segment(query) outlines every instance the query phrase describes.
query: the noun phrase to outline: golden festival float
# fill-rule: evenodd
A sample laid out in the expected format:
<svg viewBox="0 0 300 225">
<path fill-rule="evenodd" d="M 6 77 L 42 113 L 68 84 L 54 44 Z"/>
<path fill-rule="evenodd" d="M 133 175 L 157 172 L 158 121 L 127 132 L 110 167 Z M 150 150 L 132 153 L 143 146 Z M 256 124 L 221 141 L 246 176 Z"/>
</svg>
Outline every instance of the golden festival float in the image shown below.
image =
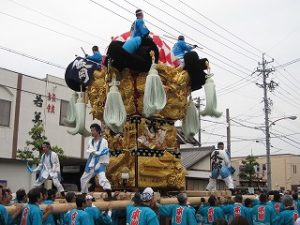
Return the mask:
<svg viewBox="0 0 300 225">
<path fill-rule="evenodd" d="M 204 86 L 206 97 L 206 106 L 201 115 L 220 117 L 221 113 L 217 111 L 217 102 L 214 83 L 211 76 L 208 60 L 199 58 L 195 51 L 185 55 L 184 59 L 185 67 L 180 66 L 179 60 L 173 57 L 169 46 L 158 36 L 150 33 L 150 39 L 143 41 L 137 53 L 129 54 L 122 49 L 122 45 L 130 36 L 129 32 L 114 38 L 108 48 L 106 57 L 101 66 L 80 57 L 76 58 L 68 67 L 66 73 L 66 82 L 71 89 L 75 91 L 71 99 L 71 107 L 65 122 L 77 124 L 75 129 L 68 132 L 73 135 L 78 134 L 88 136 L 89 134 L 85 127 L 86 104 L 90 105 L 91 109 L 89 113 L 101 122 L 102 127 L 105 127 L 103 135 L 108 141 L 110 152 L 110 162 L 107 169 L 107 176 L 114 188 L 141 188 L 149 186 L 157 189 L 178 190 L 185 188 L 185 169 L 181 163 L 179 146 L 176 139 L 177 131 L 174 121 L 181 120 L 183 133 L 187 139 L 193 137 L 199 130 L 199 118 L 197 109 L 191 98 L 191 92 L 199 89 Z"/>
</svg>

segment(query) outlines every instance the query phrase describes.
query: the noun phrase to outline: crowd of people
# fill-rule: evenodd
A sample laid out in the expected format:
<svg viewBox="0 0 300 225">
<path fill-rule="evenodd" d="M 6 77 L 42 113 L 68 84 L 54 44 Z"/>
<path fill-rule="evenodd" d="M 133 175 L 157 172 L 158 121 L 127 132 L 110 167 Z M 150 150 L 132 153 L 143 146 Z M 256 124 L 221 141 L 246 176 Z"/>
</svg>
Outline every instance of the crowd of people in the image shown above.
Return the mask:
<svg viewBox="0 0 300 225">
<path fill-rule="evenodd" d="M 110 202 L 107 211 L 102 211 L 93 204 L 95 200 L 91 194 L 77 194 L 74 192 L 67 192 L 61 201 L 68 203 L 76 203 L 76 209 L 73 204 L 69 204 L 61 213 L 54 213 L 53 209 L 53 205 L 56 199 L 57 194 L 53 189 L 47 190 L 42 187 L 35 187 L 27 193 L 22 189 L 18 190 L 13 196 L 9 188 L 4 188 L 0 186 L 0 225 L 62 225 L 119 225 L 123 224 L 130 225 L 159 225 L 162 217 L 170 218 L 170 224 L 175 225 L 226 225 L 230 224 L 249 225 L 296 225 L 300 224 L 300 202 L 298 199 L 298 193 L 288 194 L 281 194 L 276 191 L 272 193 L 272 199 L 266 193 L 262 193 L 256 198 L 249 198 L 243 199 L 242 195 L 235 195 L 234 197 L 222 198 L 211 195 L 206 202 L 205 198 L 200 198 L 200 205 L 190 205 L 188 199 L 187 193 L 183 192 L 177 195 L 178 204 L 161 204 L 155 200 L 153 188 L 148 187 L 141 192 L 136 192 L 131 203 L 124 209 L 112 209 Z M 11 206 L 15 206 L 13 213 L 8 213 L 6 206 Z M 43 209 L 39 206 L 44 205 Z"/>
</svg>

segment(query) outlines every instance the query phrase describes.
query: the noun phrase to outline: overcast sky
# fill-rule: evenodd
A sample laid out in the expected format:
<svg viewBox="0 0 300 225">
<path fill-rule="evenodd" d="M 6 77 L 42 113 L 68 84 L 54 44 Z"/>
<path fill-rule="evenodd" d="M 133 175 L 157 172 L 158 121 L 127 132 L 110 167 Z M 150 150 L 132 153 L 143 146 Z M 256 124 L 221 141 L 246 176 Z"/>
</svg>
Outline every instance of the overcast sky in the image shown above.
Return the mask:
<svg viewBox="0 0 300 225">
<path fill-rule="evenodd" d="M 145 19 L 147 27 L 153 32 L 159 35 L 171 46 L 173 41 L 165 36 L 177 37 L 180 33 L 185 35 L 188 42 L 204 46 L 203 50 L 198 51 L 200 57 L 207 57 L 212 64 L 212 70 L 217 87 L 218 107 L 225 114 L 217 120 L 209 117 L 203 117 L 202 126 L 202 145 L 212 145 L 219 141 L 226 141 L 226 133 L 225 112 L 226 108 L 230 108 L 232 143 L 232 154 L 236 156 L 250 154 L 265 154 L 264 134 L 262 130 L 253 128 L 264 125 L 263 105 L 262 100 L 263 90 L 254 83 L 261 83 L 261 76 L 251 75 L 261 58 L 262 52 L 267 52 L 267 60 L 276 59 L 270 66 L 277 66 L 291 61 L 300 58 L 300 18 L 299 14 L 300 0 L 256 0 L 248 1 L 226 0 L 192 1 L 164 0 L 168 5 L 158 0 L 63 0 L 1 0 L 0 15 L 0 25 L 1 29 L 0 42 L 0 67 L 28 75 L 42 78 L 49 74 L 63 78 L 64 70 L 51 65 L 45 64 L 2 49 L 4 48 L 22 53 L 65 67 L 73 60 L 76 54 L 82 55 L 81 46 L 89 53 L 93 44 L 100 46 L 102 53 L 107 46 L 111 36 L 115 36 L 128 31 L 135 17 L 133 13 L 137 6 L 145 11 Z M 273 102 L 272 112 L 270 116 L 271 121 L 287 116 L 295 115 L 299 117 L 296 121 L 282 120 L 271 127 L 272 147 L 270 152 L 275 154 L 284 153 L 300 154 L 299 142 L 300 132 L 300 102 L 299 79 L 300 61 L 285 68 L 278 68 L 269 78 L 279 83 L 279 87 L 269 96 Z M 203 88 L 192 95 L 204 97 Z M 110 12 L 99 5 L 114 11 Z M 113 2 L 120 5 L 123 9 L 117 6 Z"/>
</svg>

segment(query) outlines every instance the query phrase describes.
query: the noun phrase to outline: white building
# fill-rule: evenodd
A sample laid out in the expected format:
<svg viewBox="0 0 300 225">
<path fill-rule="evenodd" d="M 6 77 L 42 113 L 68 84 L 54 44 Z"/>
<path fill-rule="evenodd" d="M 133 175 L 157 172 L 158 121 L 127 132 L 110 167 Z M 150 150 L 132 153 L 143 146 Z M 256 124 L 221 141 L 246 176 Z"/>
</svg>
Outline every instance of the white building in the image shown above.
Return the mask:
<svg viewBox="0 0 300 225">
<path fill-rule="evenodd" d="M 85 148 L 87 140 L 80 135 L 72 136 L 66 132 L 74 128 L 63 125 L 63 119 L 66 115 L 69 100 L 72 94 L 72 90 L 67 87 L 64 80 L 47 74 L 46 79 L 39 79 L 0 68 L 0 163 L 0 183 L 5 184 L 14 191 L 20 188 L 30 189 L 35 178 L 26 172 L 26 163 L 16 159 L 16 155 L 17 149 L 23 149 L 26 145 L 26 140 L 30 139 L 28 133 L 34 124 L 33 120 L 42 120 L 44 124 L 45 134 L 51 144 L 61 147 L 68 158 L 64 163 L 73 162 L 83 162 L 85 156 Z M 93 120 L 87 107 L 86 125 L 88 129 Z"/>
</svg>

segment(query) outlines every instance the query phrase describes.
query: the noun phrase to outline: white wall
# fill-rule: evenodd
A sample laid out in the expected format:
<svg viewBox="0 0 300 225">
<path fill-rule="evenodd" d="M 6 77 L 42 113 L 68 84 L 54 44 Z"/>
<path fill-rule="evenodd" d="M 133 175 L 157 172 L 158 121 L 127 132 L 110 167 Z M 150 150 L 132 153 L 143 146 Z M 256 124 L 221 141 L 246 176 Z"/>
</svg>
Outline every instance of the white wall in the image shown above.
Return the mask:
<svg viewBox="0 0 300 225">
<path fill-rule="evenodd" d="M 188 169 L 195 170 L 210 171 L 211 169 L 210 158 L 210 154 L 209 154 L 204 158 L 202 159 L 190 168 Z"/>
<path fill-rule="evenodd" d="M 22 149 L 26 146 L 26 142 L 29 138 L 28 133 L 33 126 L 34 112 L 36 111 L 41 112 L 41 119 L 44 122 L 45 134 L 52 145 L 56 145 L 64 149 L 65 155 L 69 157 L 80 158 L 81 156 L 81 135 L 77 135 L 73 136 L 67 133 L 67 130 L 71 130 L 75 128 L 59 125 L 61 100 L 69 101 L 73 92 L 72 90 L 67 87 L 64 80 L 50 75 L 47 75 L 46 79 L 39 79 L 29 76 L 23 75 L 22 80 L 19 124 L 17 149 Z M 3 69 L 0 69 L 0 98 L 4 99 L 11 98 L 12 102 L 11 109 L 11 122 L 9 127 L 0 127 L 0 158 L 11 158 L 12 154 L 12 146 L 13 134 L 16 97 L 16 90 L 12 89 L 6 89 L 5 86 L 17 87 L 18 74 L 14 72 Z M 86 128 L 88 129 L 93 120 L 92 115 L 89 113 L 91 108 L 87 106 L 86 121 Z M 36 106 L 33 101 L 36 97 L 36 95 L 42 95 L 43 103 L 41 108 Z M 56 94 L 56 101 L 54 102 L 48 101 L 48 92 Z M 48 104 L 53 104 L 55 107 L 55 113 L 48 113 L 47 108 Z M 87 141 L 85 139 L 85 147 Z"/>
<path fill-rule="evenodd" d="M 16 89 L 9 88 L 6 86 L 17 88 L 17 84 L 18 74 L 8 70 L 0 69 L 0 99 L 8 100 L 11 101 L 10 123 L 8 127 L 0 126 L 0 158 L 10 158 L 12 155 L 13 131 L 14 125 L 15 118 L 14 120 L 15 112 L 15 111 Z"/>
<path fill-rule="evenodd" d="M 27 191 L 30 190 L 35 179 L 34 175 L 29 174 L 26 170 L 26 163 L 22 161 L 12 160 L 11 162 L 7 161 L 3 162 L 4 161 L 0 161 L 0 180 L 7 180 L 7 186 L 13 191 L 11 192 L 16 192 L 18 189 L 23 188 Z"/>
</svg>

